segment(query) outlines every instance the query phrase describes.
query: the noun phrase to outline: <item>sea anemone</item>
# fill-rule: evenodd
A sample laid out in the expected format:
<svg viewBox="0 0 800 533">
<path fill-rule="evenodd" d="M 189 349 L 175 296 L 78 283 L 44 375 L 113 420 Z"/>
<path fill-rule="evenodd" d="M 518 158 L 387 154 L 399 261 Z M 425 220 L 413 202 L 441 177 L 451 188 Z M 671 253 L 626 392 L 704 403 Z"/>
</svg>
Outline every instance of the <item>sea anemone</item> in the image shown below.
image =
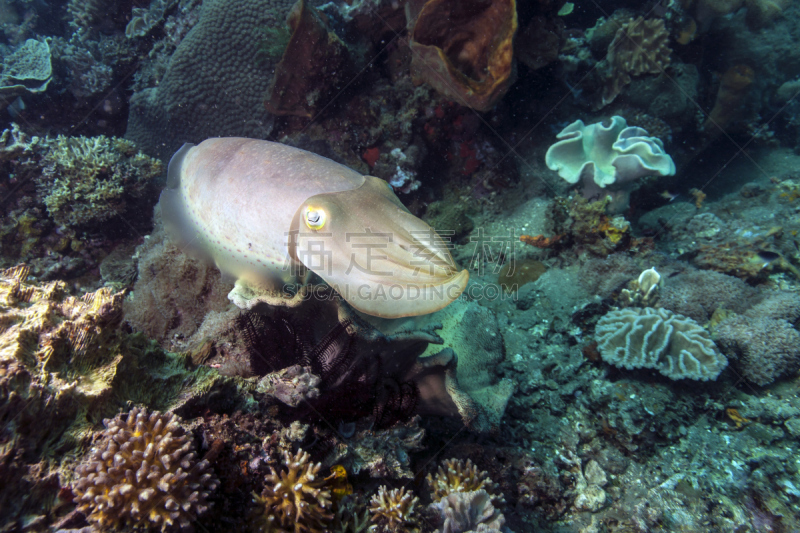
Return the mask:
<svg viewBox="0 0 800 533">
<path fill-rule="evenodd" d="M 105 530 L 117 530 L 124 526 L 160 528 L 161 532 L 178 529 L 190 529 L 192 521 L 209 507 L 208 496 L 219 484 L 207 460 L 198 461 L 193 443 L 180 425 L 178 417 L 170 413 L 148 412 L 144 409 L 134 408 L 127 414 L 104 420 L 103 439 L 93 448 L 89 460 L 76 468 L 78 478 L 73 487 L 78 508 L 89 520 Z"/>
</svg>

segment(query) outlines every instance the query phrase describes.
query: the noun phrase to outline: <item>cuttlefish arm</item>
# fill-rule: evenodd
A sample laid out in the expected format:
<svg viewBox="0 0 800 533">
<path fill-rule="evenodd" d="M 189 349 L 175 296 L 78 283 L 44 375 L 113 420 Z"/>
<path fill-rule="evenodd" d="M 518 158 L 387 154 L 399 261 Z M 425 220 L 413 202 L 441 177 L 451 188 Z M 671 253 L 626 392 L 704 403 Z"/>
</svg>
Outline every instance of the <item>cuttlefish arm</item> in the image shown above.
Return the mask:
<svg viewBox="0 0 800 533">
<path fill-rule="evenodd" d="M 299 210 L 292 223 L 292 234 L 296 237 L 290 251 L 293 257 L 321 277 L 355 308 L 367 314 L 389 318 L 427 314 L 445 307 L 462 293 L 468 281 L 468 272 L 457 268 L 444 241 L 430 226 L 409 212 L 396 197 L 387 182 L 367 175 L 363 184 L 354 190 L 322 194 L 309 198 Z M 319 222 L 308 224 L 309 216 Z"/>
<path fill-rule="evenodd" d="M 282 285 L 303 282 L 307 268 L 321 277 L 357 310 L 373 315 L 389 318 L 426 314 L 443 308 L 459 296 L 467 284 L 468 272 L 458 270 L 445 244 L 432 228 L 409 212 L 396 197 L 387 183 L 377 178 L 362 175 L 331 160 L 306 151 L 272 142 L 240 138 L 218 138 L 183 147 L 170 162 L 167 188 L 161 195 L 161 209 L 169 231 L 218 267 L 224 274 L 252 286 L 279 289 Z"/>
</svg>

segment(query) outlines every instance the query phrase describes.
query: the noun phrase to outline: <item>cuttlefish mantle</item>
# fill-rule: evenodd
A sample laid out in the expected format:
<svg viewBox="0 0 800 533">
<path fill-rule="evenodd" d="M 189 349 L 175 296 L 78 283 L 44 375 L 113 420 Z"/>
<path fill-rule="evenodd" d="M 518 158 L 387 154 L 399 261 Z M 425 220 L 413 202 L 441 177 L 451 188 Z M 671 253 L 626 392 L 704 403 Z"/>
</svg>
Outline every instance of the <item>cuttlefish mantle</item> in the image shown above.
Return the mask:
<svg viewBox="0 0 800 533">
<path fill-rule="evenodd" d="M 444 241 L 430 226 L 407 211 L 383 179 L 363 175 L 331 160 L 303 150 L 272 142 L 242 138 L 213 138 L 196 145 L 186 144 L 173 156 L 169 166 L 167 187 L 161 195 L 161 211 L 170 232 L 217 266 L 223 273 L 236 279 L 239 290 L 281 291 L 304 285 L 310 271 L 319 276 L 355 309 L 370 315 L 391 318 L 427 314 L 443 308 L 461 295 L 468 281 L 468 271 L 458 269 Z"/>
</svg>

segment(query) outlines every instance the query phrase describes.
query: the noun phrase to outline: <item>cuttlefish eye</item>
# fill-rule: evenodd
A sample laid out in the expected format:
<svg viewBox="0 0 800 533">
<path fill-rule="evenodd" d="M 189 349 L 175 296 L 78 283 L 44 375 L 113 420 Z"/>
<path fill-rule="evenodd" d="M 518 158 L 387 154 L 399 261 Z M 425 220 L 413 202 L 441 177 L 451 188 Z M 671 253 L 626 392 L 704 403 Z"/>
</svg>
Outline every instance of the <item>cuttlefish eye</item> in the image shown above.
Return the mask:
<svg viewBox="0 0 800 533">
<path fill-rule="evenodd" d="M 319 230 L 323 228 L 327 220 L 326 212 L 322 209 L 309 206 L 306 208 L 304 216 L 306 224 L 310 230 Z"/>
</svg>

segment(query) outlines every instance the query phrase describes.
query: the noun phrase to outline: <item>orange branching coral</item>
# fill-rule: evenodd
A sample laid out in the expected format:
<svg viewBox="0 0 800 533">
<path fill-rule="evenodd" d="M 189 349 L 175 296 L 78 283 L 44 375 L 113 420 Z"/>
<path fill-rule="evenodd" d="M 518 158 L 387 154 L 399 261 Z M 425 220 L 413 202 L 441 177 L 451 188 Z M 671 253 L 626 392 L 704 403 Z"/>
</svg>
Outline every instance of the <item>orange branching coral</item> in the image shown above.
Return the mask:
<svg viewBox="0 0 800 533">
<path fill-rule="evenodd" d="M 496 502 L 504 501 L 502 495 L 497 495 L 498 487 L 489 477 L 486 471 L 479 472 L 470 459 L 465 462 L 455 459 L 444 460 L 443 466 L 440 466 L 435 477 L 428 475 L 426 479 L 432 491 L 432 499 L 437 502 L 451 493 L 460 492 L 468 492 L 484 490 L 492 496 L 492 500 Z"/>
<path fill-rule="evenodd" d="M 188 528 L 193 520 L 209 507 L 207 496 L 218 484 L 207 460 L 198 461 L 193 443 L 185 433 L 174 415 L 134 408 L 130 413 L 105 420 L 104 439 L 93 449 L 90 459 L 76 469 L 78 477 L 73 489 L 79 509 L 92 522 L 104 530 L 119 530 L 126 525 L 143 528 L 158 528 L 162 531 Z"/>
<path fill-rule="evenodd" d="M 660 74 L 669 65 L 671 51 L 668 45 L 669 35 L 665 27 L 663 19 L 652 19 L 644 20 L 641 16 L 636 19 L 631 19 L 618 30 L 608 49 L 606 60 L 609 71 L 606 77 L 601 101 L 598 107 L 602 108 L 612 102 L 621 91 L 624 86 L 630 83 L 631 77 L 644 74 Z"/>
<path fill-rule="evenodd" d="M 441 94 L 461 104 L 480 111 L 488 111 L 502 97 L 513 81 L 513 58 L 512 41 L 517 28 L 516 0 L 429 0 L 421 9 L 415 19 L 410 34 L 410 45 L 412 52 L 411 73 L 416 83 L 426 82 Z M 409 18 L 414 18 L 408 9 Z"/>
<path fill-rule="evenodd" d="M 254 521 L 261 531 L 280 533 L 320 533 L 328 530 L 334 517 L 331 511 L 331 491 L 326 488 L 326 480 L 319 474 L 321 463 L 310 463 L 310 455 L 300 449 L 295 456 L 285 450 L 283 454 L 284 469 L 279 472 L 274 469 L 266 477 L 267 484 L 261 494 L 254 497 L 257 508 Z"/>
<path fill-rule="evenodd" d="M 751 87 L 755 74 L 753 69 L 746 65 L 737 65 L 728 69 L 722 76 L 714 107 L 703 126 L 710 134 L 716 135 L 733 121 Z"/>
<path fill-rule="evenodd" d="M 384 530 L 393 531 L 408 523 L 411 519 L 419 499 L 410 492 L 406 493 L 404 488 L 388 490 L 387 487 L 382 485 L 379 489 L 378 493 L 372 496 L 369 508 L 370 514 L 372 515 L 371 520 L 375 525 L 373 528 Z"/>
</svg>

